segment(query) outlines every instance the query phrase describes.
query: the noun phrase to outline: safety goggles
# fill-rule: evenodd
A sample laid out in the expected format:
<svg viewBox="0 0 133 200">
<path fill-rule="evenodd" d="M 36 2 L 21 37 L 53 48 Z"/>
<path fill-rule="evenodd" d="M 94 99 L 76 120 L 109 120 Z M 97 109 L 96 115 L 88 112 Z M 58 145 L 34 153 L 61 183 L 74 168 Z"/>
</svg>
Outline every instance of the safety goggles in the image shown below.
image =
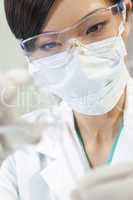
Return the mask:
<svg viewBox="0 0 133 200">
<path fill-rule="evenodd" d="M 70 27 L 65 29 L 61 31 L 57 31 L 45 32 L 38 35 L 25 40 L 21 42 L 21 46 L 24 51 L 30 62 L 43 58 L 48 58 L 51 56 L 65 52 L 69 52 L 69 51 L 77 46 L 77 42 L 75 41 L 79 41 L 80 44 L 87 45 L 100 41 L 104 40 L 111 37 L 117 36 L 118 32 L 118 28 L 120 24 L 122 17 L 122 11 L 123 13 L 125 9 L 125 5 L 121 0 L 120 2 L 114 5 L 105 8 L 101 8 L 94 11 L 94 12 L 90 13 L 84 17 L 75 24 Z"/>
</svg>

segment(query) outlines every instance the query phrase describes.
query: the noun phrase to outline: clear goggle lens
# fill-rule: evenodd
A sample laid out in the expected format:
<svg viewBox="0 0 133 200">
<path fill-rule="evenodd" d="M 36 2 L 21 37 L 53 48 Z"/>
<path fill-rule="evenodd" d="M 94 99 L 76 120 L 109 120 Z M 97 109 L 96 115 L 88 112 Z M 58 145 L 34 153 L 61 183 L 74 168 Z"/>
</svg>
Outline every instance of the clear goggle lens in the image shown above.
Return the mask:
<svg viewBox="0 0 133 200">
<path fill-rule="evenodd" d="M 32 38 L 26 40 L 22 42 L 21 46 L 22 46 L 25 52 L 27 57 L 29 58 L 30 62 L 44 58 L 51 60 L 48 58 L 54 58 L 56 62 L 56 60 L 57 54 L 61 54 L 60 59 L 65 59 L 66 60 L 70 55 L 71 50 L 72 50 L 78 47 L 78 43 L 75 41 L 79 41 L 79 44 L 87 45 L 113 37 L 117 36 L 119 32 L 119 28 L 122 18 L 122 12 L 124 8 L 124 4 L 122 4 L 117 4 L 107 8 L 103 8 L 96 10 L 93 14 L 89 15 L 88 15 L 83 18 L 76 24 L 71 27 L 59 32 L 53 32 L 43 33 Z M 120 5 L 121 5 L 121 9 L 120 10 Z"/>
</svg>

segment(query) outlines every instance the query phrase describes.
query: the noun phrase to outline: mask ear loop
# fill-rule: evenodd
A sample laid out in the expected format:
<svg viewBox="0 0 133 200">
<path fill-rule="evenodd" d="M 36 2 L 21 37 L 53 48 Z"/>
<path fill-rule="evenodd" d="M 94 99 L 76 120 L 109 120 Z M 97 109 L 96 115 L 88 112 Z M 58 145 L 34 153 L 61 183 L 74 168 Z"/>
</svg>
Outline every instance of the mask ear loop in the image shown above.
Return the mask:
<svg viewBox="0 0 133 200">
<path fill-rule="evenodd" d="M 122 21 L 119 27 L 119 31 L 118 36 L 121 36 L 125 30 L 125 26 L 127 13 L 127 7 L 125 3 L 123 3 L 123 9 L 124 10 L 120 11 L 122 16 Z"/>
<path fill-rule="evenodd" d="M 125 3 L 121 3 L 123 4 L 123 8 L 122 11 L 120 11 L 122 14 L 122 22 L 119 28 L 119 35 L 123 35 L 121 34 L 123 33 L 125 29 L 125 25 L 127 17 L 127 11 L 132 11 L 133 7 L 133 3 L 131 2 L 130 2 L 126 4 Z M 121 8 L 118 9 L 121 10 Z"/>
</svg>

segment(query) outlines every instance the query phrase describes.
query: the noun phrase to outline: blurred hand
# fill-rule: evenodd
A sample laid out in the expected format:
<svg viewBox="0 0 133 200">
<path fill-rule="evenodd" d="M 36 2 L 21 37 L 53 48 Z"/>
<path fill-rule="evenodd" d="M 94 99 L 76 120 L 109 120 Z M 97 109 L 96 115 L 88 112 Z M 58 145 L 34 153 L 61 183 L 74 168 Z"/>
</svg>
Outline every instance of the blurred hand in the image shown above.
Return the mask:
<svg viewBox="0 0 133 200">
<path fill-rule="evenodd" d="M 94 170 L 87 175 L 79 184 L 78 188 L 72 193 L 72 200 L 133 200 L 133 164 L 129 163 L 131 164 L 118 165 L 114 166 L 108 166 Z"/>
<path fill-rule="evenodd" d="M 30 82 L 30 77 L 27 71 L 23 69 L 15 69 L 17 70 L 13 70 L 5 72 L 0 72 L 0 163 L 11 153 L 19 147 L 21 148 L 22 145 L 29 144 L 33 144 L 39 141 L 40 137 L 40 126 L 29 122 L 28 120 L 24 119 L 19 119 L 17 114 L 18 112 L 16 108 L 17 106 L 16 107 L 10 105 L 15 105 L 15 101 L 17 96 L 18 89 L 23 86 L 27 86 Z"/>
</svg>

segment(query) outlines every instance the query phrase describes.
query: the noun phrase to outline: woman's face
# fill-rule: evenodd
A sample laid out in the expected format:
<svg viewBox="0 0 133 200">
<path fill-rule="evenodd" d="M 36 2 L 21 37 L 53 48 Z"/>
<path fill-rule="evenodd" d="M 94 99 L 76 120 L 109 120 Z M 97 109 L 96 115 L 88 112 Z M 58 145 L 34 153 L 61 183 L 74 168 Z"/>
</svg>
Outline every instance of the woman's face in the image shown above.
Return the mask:
<svg viewBox="0 0 133 200">
<path fill-rule="evenodd" d="M 122 90 L 117 91 L 112 90 L 112 86 L 116 81 L 118 77 L 117 76 L 113 77 L 115 70 L 120 70 L 119 63 L 121 64 L 118 59 L 123 60 L 125 49 L 123 44 L 119 37 L 115 37 L 119 32 L 119 28 L 123 19 L 127 15 L 122 15 L 122 13 L 118 12 L 120 7 L 114 6 L 116 9 L 112 9 L 111 1 L 103 0 L 74 0 L 76 1 L 68 0 L 57 0 L 55 6 L 51 10 L 44 28 L 41 32 L 46 32 L 33 39 L 31 47 L 33 58 L 31 68 L 33 75 L 37 81 L 39 86 L 42 86 L 49 89 L 51 93 L 55 94 L 65 101 L 69 103 L 70 107 L 74 110 L 91 115 L 101 114 L 105 113 L 105 107 L 104 103 L 109 97 L 109 91 L 112 99 L 112 95 L 111 91 L 118 93 Z M 120 48 L 114 50 L 116 51 L 111 51 L 114 43 L 114 37 L 118 43 L 119 41 Z M 123 37 L 125 42 L 128 37 L 128 24 L 127 21 Z M 111 67 L 118 62 L 118 68 Z M 99 96 L 95 96 L 97 89 L 97 87 Z M 106 73 L 108 78 L 106 83 L 105 75 Z M 96 47 L 97 49 L 96 54 L 94 54 Z M 114 98 L 109 102 L 114 102 Z M 102 66 L 102 70 L 98 69 Z M 99 74 L 97 73 L 97 69 L 99 70 Z M 123 71 L 121 75 L 123 79 Z M 91 51 L 84 51 L 88 49 Z M 123 87 L 124 83 L 120 85 Z M 125 12 L 125 9 L 121 10 Z M 91 59 L 88 59 L 89 55 Z M 120 75 L 117 72 L 116 75 Z M 99 109 L 101 111 L 95 111 Z M 49 33 L 48 31 L 53 31 Z M 112 39 L 105 40 L 109 38 Z M 111 57 L 114 56 L 114 59 Z"/>
<path fill-rule="evenodd" d="M 59 31 L 69 27 L 74 24 L 79 20 L 88 14 L 98 9 L 107 7 L 111 5 L 111 1 L 107 0 L 78 0 L 74 1 L 70 0 L 57 0 L 57 2 L 55 6 L 53 8 L 50 13 L 46 25 L 45 23 L 45 27 L 42 31 L 42 32 L 49 31 Z M 108 31 L 112 31 L 112 28 L 115 35 L 116 34 L 117 34 L 121 18 L 116 15 L 112 16 L 112 20 L 110 20 L 110 29 L 108 29 Z M 129 32 L 129 22 L 126 22 L 125 33 L 124 31 L 123 38 L 126 44 L 127 41 Z M 130 2 L 130 0 L 125 0 L 126 3 Z M 108 35 L 110 35 L 109 32 Z"/>
</svg>

